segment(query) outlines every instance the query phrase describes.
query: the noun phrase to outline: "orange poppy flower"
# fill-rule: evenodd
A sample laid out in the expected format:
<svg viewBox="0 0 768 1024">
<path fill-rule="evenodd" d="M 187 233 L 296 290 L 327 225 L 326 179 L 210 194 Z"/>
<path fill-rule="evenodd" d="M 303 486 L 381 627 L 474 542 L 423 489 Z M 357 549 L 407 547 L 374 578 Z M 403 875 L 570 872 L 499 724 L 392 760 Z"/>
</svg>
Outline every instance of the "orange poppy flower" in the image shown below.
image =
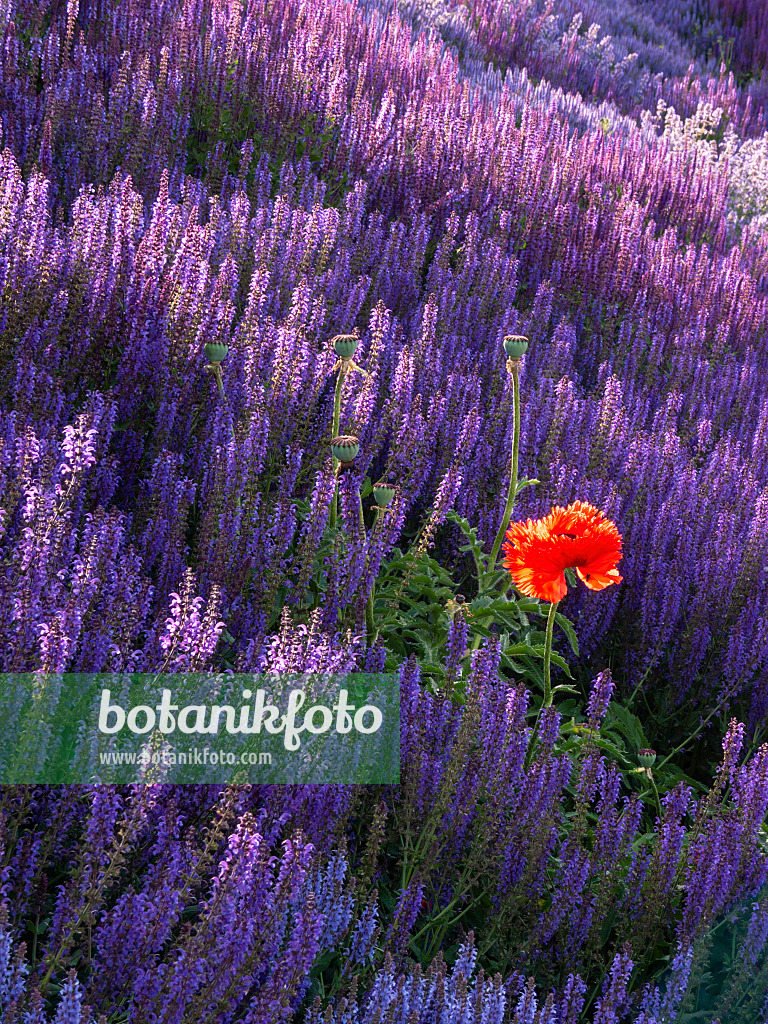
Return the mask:
<svg viewBox="0 0 768 1024">
<path fill-rule="evenodd" d="M 573 568 L 588 588 L 596 591 L 622 581 L 616 567 L 622 557 L 621 546 L 622 538 L 613 522 L 605 517 L 604 513 L 588 503 L 577 501 L 565 508 L 557 506 L 543 519 L 510 523 L 503 546 L 505 566 L 510 573 L 516 587 L 524 594 L 554 603 L 563 599 L 568 591 L 563 570 Z"/>
</svg>

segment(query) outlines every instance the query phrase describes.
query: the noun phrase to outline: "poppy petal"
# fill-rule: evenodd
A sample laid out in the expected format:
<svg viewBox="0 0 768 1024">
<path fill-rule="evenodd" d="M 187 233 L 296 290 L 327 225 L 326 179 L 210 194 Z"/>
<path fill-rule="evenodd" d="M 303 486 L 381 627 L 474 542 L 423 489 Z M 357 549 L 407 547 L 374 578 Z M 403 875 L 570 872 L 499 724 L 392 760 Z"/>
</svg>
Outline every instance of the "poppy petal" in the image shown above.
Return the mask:
<svg viewBox="0 0 768 1024">
<path fill-rule="evenodd" d="M 563 571 L 569 567 L 576 570 L 579 577 L 590 590 L 598 590 L 623 581 L 616 567 L 622 556 L 622 538 L 615 525 L 601 510 L 585 502 L 577 501 L 567 507 L 555 506 L 544 519 L 510 523 L 503 548 L 505 565 L 518 589 L 527 595 L 553 602 L 561 600 L 568 593 Z"/>
</svg>

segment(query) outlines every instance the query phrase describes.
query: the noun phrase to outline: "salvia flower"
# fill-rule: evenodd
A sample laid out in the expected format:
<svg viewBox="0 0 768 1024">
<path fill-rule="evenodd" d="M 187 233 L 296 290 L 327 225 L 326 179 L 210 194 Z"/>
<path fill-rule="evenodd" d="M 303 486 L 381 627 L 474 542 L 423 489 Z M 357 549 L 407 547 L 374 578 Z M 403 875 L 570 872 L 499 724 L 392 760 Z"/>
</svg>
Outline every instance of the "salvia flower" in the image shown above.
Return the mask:
<svg viewBox="0 0 768 1024">
<path fill-rule="evenodd" d="M 599 730 L 607 712 L 614 688 L 611 670 L 607 669 L 597 675 L 593 682 L 587 706 L 588 724 L 591 729 Z"/>
<path fill-rule="evenodd" d="M 576 501 L 565 508 L 557 506 L 543 519 L 511 523 L 507 531 L 504 547 L 504 563 L 518 589 L 526 595 L 555 603 L 563 599 L 567 592 L 564 570 L 571 567 L 590 590 L 599 590 L 623 581 L 616 567 L 622 556 L 621 545 L 622 538 L 613 522 L 607 519 L 602 511 L 587 503 Z"/>
</svg>

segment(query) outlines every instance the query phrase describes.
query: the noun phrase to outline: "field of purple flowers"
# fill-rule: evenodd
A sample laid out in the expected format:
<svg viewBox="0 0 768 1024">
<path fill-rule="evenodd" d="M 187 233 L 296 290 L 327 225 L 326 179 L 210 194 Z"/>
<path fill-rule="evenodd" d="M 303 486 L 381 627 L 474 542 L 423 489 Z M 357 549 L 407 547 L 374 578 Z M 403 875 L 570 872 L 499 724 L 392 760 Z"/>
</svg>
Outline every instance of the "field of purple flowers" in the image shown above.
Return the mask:
<svg viewBox="0 0 768 1024">
<path fill-rule="evenodd" d="M 768 1015 L 768 18 L 760 0 L 0 0 L 0 673 L 395 671 L 402 685 L 400 786 L 19 786 L 0 789 L 0 1021 L 14 1024 L 766 1024 Z M 622 582 L 597 593 L 574 581 L 557 611 L 516 591 L 495 562 L 515 450 L 514 520 L 535 519 L 578 500 L 599 507 L 623 535 Z M 356 439 L 359 449 L 340 474 L 335 435 Z M 507 363 L 508 337 L 525 336 L 528 351 Z"/>
</svg>

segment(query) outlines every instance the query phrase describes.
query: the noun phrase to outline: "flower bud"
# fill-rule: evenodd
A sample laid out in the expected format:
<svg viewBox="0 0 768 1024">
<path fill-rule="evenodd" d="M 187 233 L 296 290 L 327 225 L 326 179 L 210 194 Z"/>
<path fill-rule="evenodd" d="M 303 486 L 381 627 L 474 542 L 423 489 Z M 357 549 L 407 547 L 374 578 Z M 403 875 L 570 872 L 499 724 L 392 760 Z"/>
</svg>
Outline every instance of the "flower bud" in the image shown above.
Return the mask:
<svg viewBox="0 0 768 1024">
<path fill-rule="evenodd" d="M 204 347 L 206 358 L 212 363 L 221 363 L 228 353 L 228 345 L 219 343 L 206 343 Z"/>
<path fill-rule="evenodd" d="M 359 453 L 360 445 L 358 438 L 350 435 L 346 436 L 342 435 L 335 438 L 331 441 L 331 447 L 334 457 L 342 463 L 348 463 L 353 461 Z"/>
<path fill-rule="evenodd" d="M 333 338 L 332 342 L 336 355 L 343 359 L 350 359 L 354 356 L 359 344 L 359 338 L 354 335 L 338 335 Z"/>
<path fill-rule="evenodd" d="M 387 507 L 393 500 L 395 493 L 395 487 L 387 483 L 380 481 L 373 486 L 373 495 L 378 506 L 382 508 Z"/>
<path fill-rule="evenodd" d="M 528 339 L 523 336 L 506 336 L 503 341 L 503 344 L 506 355 L 511 359 L 519 359 L 526 351 L 528 347 Z"/>
<path fill-rule="evenodd" d="M 649 749 L 640 749 L 638 752 L 638 761 L 643 768 L 650 769 L 655 762 L 657 755 L 655 750 Z"/>
</svg>

